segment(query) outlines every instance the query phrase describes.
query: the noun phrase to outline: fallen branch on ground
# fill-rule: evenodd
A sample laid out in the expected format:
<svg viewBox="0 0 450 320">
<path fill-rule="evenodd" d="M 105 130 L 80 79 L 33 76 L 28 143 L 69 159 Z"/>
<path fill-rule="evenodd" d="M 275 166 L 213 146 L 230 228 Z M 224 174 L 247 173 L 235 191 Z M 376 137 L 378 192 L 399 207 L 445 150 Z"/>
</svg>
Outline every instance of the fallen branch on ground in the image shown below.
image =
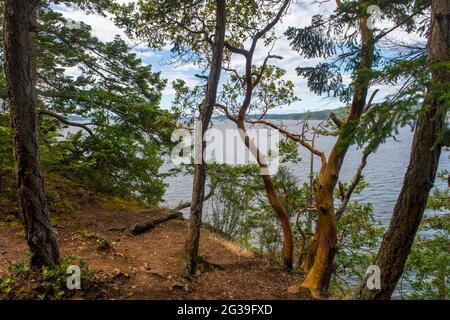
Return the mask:
<svg viewBox="0 0 450 320">
<path fill-rule="evenodd" d="M 181 219 L 184 217 L 180 211 L 191 206 L 191 202 L 179 202 L 181 203 L 171 210 L 167 214 L 160 216 L 153 217 L 145 221 L 134 224 L 128 228 L 128 233 L 134 236 L 139 235 L 152 229 L 161 223 L 174 219 Z M 212 196 L 214 192 L 214 188 L 212 188 L 210 192 L 204 197 L 204 201 L 208 200 Z"/>
<path fill-rule="evenodd" d="M 157 226 L 158 224 L 174 219 L 178 219 L 182 218 L 182 213 L 178 211 L 172 210 L 169 213 L 162 216 L 153 217 L 143 222 L 137 223 L 133 225 L 129 228 L 128 233 L 134 236 L 141 234 L 150 230 Z"/>
</svg>

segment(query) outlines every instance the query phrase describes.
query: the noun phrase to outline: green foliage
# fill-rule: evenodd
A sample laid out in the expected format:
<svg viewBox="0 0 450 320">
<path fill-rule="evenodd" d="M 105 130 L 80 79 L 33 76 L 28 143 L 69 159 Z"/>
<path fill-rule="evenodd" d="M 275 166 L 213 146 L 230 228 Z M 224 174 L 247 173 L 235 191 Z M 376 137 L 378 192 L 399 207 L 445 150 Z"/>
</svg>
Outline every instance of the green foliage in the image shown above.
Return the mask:
<svg viewBox="0 0 450 320">
<path fill-rule="evenodd" d="M 11 131 L 9 123 L 9 119 L 5 114 L 0 114 L 0 176 L 7 174 L 12 172 L 13 168 L 12 150 L 11 139 Z M 1 179 L 0 182 L 1 185 Z"/>
<path fill-rule="evenodd" d="M 449 277 L 450 271 L 450 216 L 448 213 L 440 216 L 431 216 L 424 218 L 420 228 L 420 233 L 415 241 L 411 252 L 408 258 L 404 273 L 399 285 L 399 290 L 403 297 L 411 299 L 450 299 L 450 281 Z"/>
<path fill-rule="evenodd" d="M 379 242 L 385 229 L 380 222 L 375 220 L 373 216 L 373 206 L 370 204 L 364 204 L 357 201 L 354 201 L 349 203 L 344 214 L 338 224 L 338 244 L 339 248 L 336 258 L 336 268 L 330 285 L 332 289 L 337 295 L 351 297 L 352 293 L 359 285 L 364 278 L 368 266 L 372 264 L 377 252 Z M 361 192 L 364 187 L 363 183 L 355 193 Z"/>
<path fill-rule="evenodd" d="M 298 100 L 294 93 L 294 82 L 284 79 L 286 72 L 284 69 L 271 65 L 267 65 L 263 68 L 257 66 L 253 66 L 253 83 L 258 83 L 254 88 L 251 102 L 247 113 L 260 113 L 264 114 L 281 106 L 288 105 Z M 223 86 L 218 99 L 221 104 L 227 107 L 232 116 L 236 117 L 245 99 L 246 86 L 243 81 L 244 76 L 231 75 L 229 79 Z"/>
<path fill-rule="evenodd" d="M 291 47 L 307 59 L 316 58 L 327 59 L 314 66 L 297 67 L 298 75 L 307 79 L 309 89 L 319 95 L 337 98 L 347 103 L 351 100 L 356 84 L 368 82 L 370 86 L 378 85 L 399 86 L 399 90 L 392 94 L 385 94 L 381 103 L 373 102 L 369 111 L 364 114 L 359 124 L 351 130 L 352 136 L 344 139 L 345 144 L 356 143 L 360 146 L 368 144 L 367 151 L 373 151 L 388 138 L 394 136 L 398 127 L 410 124 L 417 118 L 416 108 L 424 98 L 429 78 L 429 65 L 426 61 L 427 57 L 426 46 L 420 43 L 414 46 L 401 46 L 401 48 L 384 48 L 378 43 L 391 33 L 381 22 L 376 26 L 384 29 L 373 29 L 374 59 L 371 71 L 360 67 L 362 47 L 360 36 L 360 18 L 367 14 L 368 5 L 377 5 L 381 10 L 383 18 L 392 22 L 400 29 L 408 33 L 424 34 L 428 28 L 425 8 L 430 5 L 430 0 L 418 1 L 403 0 L 394 2 L 384 1 L 353 0 L 342 2 L 330 16 L 314 15 L 310 26 L 299 28 L 290 27 L 285 34 L 291 42 Z M 343 82 L 344 76 L 351 76 L 351 82 Z"/>
<path fill-rule="evenodd" d="M 208 220 L 214 227 L 244 246 L 252 248 L 257 247 L 263 253 L 278 261 L 281 257 L 282 238 L 278 220 L 267 200 L 266 192 L 260 176 L 259 168 L 255 165 L 239 166 L 217 165 L 209 165 L 208 175 L 210 179 L 210 185 L 215 191 L 210 201 L 213 210 L 212 217 Z M 282 167 L 274 178 L 274 184 L 278 192 L 281 200 L 291 217 L 295 216 L 299 209 L 305 205 L 305 188 L 297 188 L 297 180 L 286 168 Z"/>
<path fill-rule="evenodd" d="M 161 93 L 165 86 L 165 81 L 160 78 L 160 74 L 152 72 L 151 66 L 144 65 L 135 53 L 131 53 L 126 42 L 117 36 L 112 42 L 102 42 L 92 35 L 90 26 L 84 24 L 78 29 L 67 28 L 65 19 L 61 13 L 55 12 L 53 6 L 45 1 L 39 9 L 38 16 L 40 31 L 37 35 L 33 35 L 33 60 L 36 65 L 38 78 L 37 87 L 38 99 L 37 104 L 38 110 L 48 110 L 64 118 L 89 125 L 93 135 L 80 129 L 77 133 L 72 126 L 69 134 L 60 134 L 67 127 L 54 117 L 41 113 L 39 117 L 39 138 L 42 162 L 45 168 L 58 172 L 69 178 L 77 180 L 98 191 L 142 200 L 149 205 L 156 205 L 160 200 L 164 192 L 165 186 L 158 172 L 162 163 L 161 159 L 171 146 L 170 135 L 176 127 L 173 115 L 159 108 Z M 2 95 L 1 103 L 3 107 L 0 112 L 0 168 L 6 170 L 11 166 L 10 157 L 11 152 L 9 143 L 2 143 L 8 139 L 8 130 L 4 128 L 2 119 L 7 118 L 6 95 Z M 111 6 L 112 1 L 106 0 L 100 2 L 84 1 L 62 1 L 68 5 L 76 5 L 89 12 L 102 13 Z M 5 81 L 3 71 L 0 76 L 1 92 L 5 93 Z M 75 75 L 69 75 L 67 69 L 76 70 Z"/>
<path fill-rule="evenodd" d="M 427 206 L 428 210 L 419 227 L 419 232 L 414 242 L 411 252 L 408 257 L 404 272 L 398 286 L 397 290 L 402 297 L 410 299 L 440 299 L 442 300 L 450 298 L 450 280 L 449 278 L 450 270 L 450 200 L 449 189 L 444 187 L 443 189 L 438 188 L 434 188 L 429 198 Z M 448 178 L 448 171 L 444 170 L 438 174 L 438 178 L 446 182 Z"/>
<path fill-rule="evenodd" d="M 125 29 L 128 36 L 146 41 L 149 47 L 159 49 L 170 44 L 172 53 L 182 62 L 192 61 L 206 69 L 210 55 L 210 37 L 215 33 L 215 1 L 209 0 L 198 1 L 192 0 L 177 1 L 155 0 L 140 0 L 135 3 L 119 5 L 112 5 L 116 24 Z M 272 20 L 284 1 L 276 0 L 243 1 L 235 0 L 228 0 L 226 7 L 226 14 L 227 18 L 226 27 L 227 42 L 241 48 L 245 42 L 255 35 L 260 28 Z M 267 41 L 273 40 L 273 34 L 269 33 L 263 38 Z M 229 52 L 225 52 L 225 60 L 229 60 Z"/>
<path fill-rule="evenodd" d="M 281 162 L 284 163 L 288 162 L 292 164 L 298 163 L 301 159 L 299 156 L 299 151 L 298 146 L 296 142 L 292 140 L 281 140 L 278 147 L 279 147 L 279 151 Z"/>
<path fill-rule="evenodd" d="M 324 27 L 325 23 L 323 15 L 314 15 L 312 18 L 311 25 L 304 28 L 299 28 L 289 27 L 286 33 L 287 38 L 291 41 L 290 44 L 293 50 L 297 51 L 308 59 L 320 57 L 327 58 L 336 54 L 336 45 L 327 35 L 327 31 Z"/>
<path fill-rule="evenodd" d="M 99 234 L 93 233 L 88 229 L 82 229 L 79 233 L 82 238 L 86 240 L 95 240 L 98 246 L 97 248 L 102 251 L 110 249 L 112 245 L 110 240 L 107 238 Z"/>
<path fill-rule="evenodd" d="M 213 227 L 237 242 L 245 246 L 251 246 L 251 231 L 257 226 L 256 215 L 254 204 L 255 200 L 255 185 L 258 181 L 259 169 L 257 166 L 231 166 L 223 164 L 212 164 L 208 166 L 208 173 L 210 188 L 214 188 L 214 194 L 210 201 L 212 209 L 212 215 L 208 217 L 208 221 Z"/>
<path fill-rule="evenodd" d="M 213 214 L 209 221 L 212 225 L 246 247 L 256 249 L 263 254 L 268 256 L 275 261 L 281 261 L 281 253 L 283 242 L 281 229 L 277 218 L 268 202 L 264 187 L 259 176 L 259 169 L 255 166 L 246 166 L 236 167 L 220 165 L 214 165 L 209 168 L 210 185 L 215 187 L 215 192 L 211 200 Z M 338 225 L 338 241 L 339 249 L 336 260 L 336 269 L 333 275 L 331 289 L 338 295 L 350 295 L 363 277 L 368 266 L 372 261 L 384 229 L 373 217 L 373 208 L 371 204 L 363 204 L 356 201 L 349 203 L 343 216 Z M 279 197 L 291 220 L 295 239 L 295 244 L 299 246 L 304 241 L 305 251 L 312 238 L 316 215 L 309 184 L 300 185 L 295 177 L 286 167 L 282 166 L 273 179 Z M 367 185 L 363 178 L 353 194 L 361 193 Z M 296 261 L 302 261 L 303 257 L 299 260 L 299 247 L 295 252 Z"/>
<path fill-rule="evenodd" d="M 314 214 L 310 208 L 310 203 L 312 196 L 310 186 L 307 184 L 300 185 L 297 179 L 292 172 L 287 166 L 281 166 L 277 174 L 273 176 L 273 181 L 281 203 L 286 210 L 291 221 L 294 238 L 294 245 L 299 244 L 305 236 L 308 243 L 312 232 L 312 225 Z M 281 261 L 283 242 L 282 232 L 279 221 L 272 208 L 267 202 L 266 197 L 265 190 L 261 184 L 261 192 L 258 197 L 258 202 L 260 227 L 256 232 L 261 253 L 267 254 L 277 261 Z M 300 260 L 299 251 L 295 249 L 294 254 L 294 259 Z M 298 263 L 296 268 L 300 269 Z"/>
<path fill-rule="evenodd" d="M 57 266 L 45 267 L 39 270 L 32 270 L 28 264 L 18 262 L 14 262 L 9 264 L 8 272 L 0 278 L 0 297 L 3 299 L 28 299 L 51 300 L 58 300 L 70 298 L 77 292 L 72 291 L 67 288 L 67 268 L 72 265 L 76 265 L 80 267 L 81 275 L 81 284 L 82 288 L 87 288 L 91 280 L 92 273 L 85 262 L 77 257 L 73 256 L 66 256 L 61 258 L 61 264 Z"/>
<path fill-rule="evenodd" d="M 19 208 L 16 191 L 13 178 L 14 166 L 12 147 L 12 140 L 9 119 L 9 117 L 4 114 L 0 113 L 0 219 L 8 223 L 13 222 L 13 217 L 18 217 Z"/>
<path fill-rule="evenodd" d="M 338 97 L 345 102 L 350 102 L 352 92 L 350 87 L 345 86 L 343 82 L 343 78 L 337 66 L 324 62 L 326 63 L 321 63 L 314 67 L 300 67 L 296 68 L 297 74 L 302 77 L 308 79 L 308 88 L 313 92 L 319 95 L 323 95 L 325 94 L 329 97 Z"/>
</svg>

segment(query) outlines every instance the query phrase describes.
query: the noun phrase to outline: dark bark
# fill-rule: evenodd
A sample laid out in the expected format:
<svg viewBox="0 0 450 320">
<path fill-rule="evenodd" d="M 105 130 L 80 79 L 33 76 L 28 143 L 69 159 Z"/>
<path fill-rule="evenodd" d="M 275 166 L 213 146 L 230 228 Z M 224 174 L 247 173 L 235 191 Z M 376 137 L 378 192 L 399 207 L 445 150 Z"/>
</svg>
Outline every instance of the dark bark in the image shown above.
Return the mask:
<svg viewBox="0 0 450 320">
<path fill-rule="evenodd" d="M 432 74 L 433 84 L 429 89 L 427 97 L 421 110 L 414 135 L 409 164 L 400 193 L 395 206 L 389 227 L 383 238 L 375 263 L 381 270 L 381 290 L 369 290 L 366 285 L 367 278 L 362 284 L 356 298 L 361 299 L 390 299 L 403 272 L 406 261 L 412 246 L 425 209 L 429 193 L 434 183 L 442 146 L 438 144 L 440 134 L 444 131 L 445 119 L 448 107 L 445 102 L 440 101 L 439 97 L 448 87 L 450 80 L 450 71 L 433 69 Z M 450 61 L 450 1 L 432 0 L 432 13 L 428 47 L 430 64 Z"/>
<path fill-rule="evenodd" d="M 4 36 L 5 60 L 5 70 L 8 88 L 8 94 L 11 116 L 13 143 L 19 198 L 27 240 L 31 253 L 31 266 L 39 267 L 45 265 L 59 264 L 59 251 L 50 220 L 50 215 L 44 191 L 44 186 L 39 157 L 39 152 L 37 139 L 34 78 L 30 58 L 30 33 L 33 28 L 33 22 L 38 1 L 22 0 L 5 0 Z"/>
<path fill-rule="evenodd" d="M 183 271 L 186 277 L 191 277 L 195 275 L 198 259 L 198 251 L 205 189 L 206 171 L 206 164 L 203 157 L 203 151 L 205 147 L 204 135 L 208 128 L 212 115 L 214 109 L 221 72 L 223 56 L 223 51 L 225 39 L 226 19 L 225 8 L 226 4 L 226 0 L 216 0 L 216 26 L 214 43 L 212 49 L 213 53 L 204 101 L 201 107 L 199 119 L 201 123 L 201 132 L 196 138 L 196 147 L 201 145 L 201 150 L 197 149 L 199 161 L 195 166 L 190 217 L 187 236 L 184 249 L 184 254 Z"/>
</svg>

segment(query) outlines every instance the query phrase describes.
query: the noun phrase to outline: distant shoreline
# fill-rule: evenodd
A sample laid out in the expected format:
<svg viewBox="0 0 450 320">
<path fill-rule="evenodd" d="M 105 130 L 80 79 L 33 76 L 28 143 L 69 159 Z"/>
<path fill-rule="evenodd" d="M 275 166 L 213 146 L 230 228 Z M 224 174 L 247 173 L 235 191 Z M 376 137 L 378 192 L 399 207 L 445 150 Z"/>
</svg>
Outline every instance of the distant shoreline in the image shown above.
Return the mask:
<svg viewBox="0 0 450 320">
<path fill-rule="evenodd" d="M 341 108 L 321 110 L 317 111 L 309 111 L 301 113 L 277 114 L 266 114 L 263 118 L 270 120 L 324 120 L 328 118 L 331 113 L 335 113 L 338 117 L 346 114 L 346 108 L 342 107 Z M 85 122 L 90 121 L 90 119 L 81 117 L 76 115 L 69 115 L 68 118 L 70 121 Z M 228 120 L 224 115 L 218 115 L 213 117 L 213 119 L 220 120 Z M 260 114 L 254 114 L 247 117 L 250 119 L 256 119 L 260 117 Z"/>
<path fill-rule="evenodd" d="M 346 108 L 342 107 L 341 108 L 331 109 L 316 111 L 309 111 L 301 113 L 279 114 L 266 114 L 263 118 L 270 120 L 307 120 L 305 119 L 312 120 L 324 120 L 328 118 L 331 113 L 335 113 L 338 116 L 344 115 L 346 112 Z M 213 119 L 226 120 L 227 118 L 223 115 L 218 116 L 214 116 Z M 253 115 L 249 115 L 248 118 L 252 119 L 256 119 L 260 117 L 260 114 L 255 114 Z"/>
</svg>

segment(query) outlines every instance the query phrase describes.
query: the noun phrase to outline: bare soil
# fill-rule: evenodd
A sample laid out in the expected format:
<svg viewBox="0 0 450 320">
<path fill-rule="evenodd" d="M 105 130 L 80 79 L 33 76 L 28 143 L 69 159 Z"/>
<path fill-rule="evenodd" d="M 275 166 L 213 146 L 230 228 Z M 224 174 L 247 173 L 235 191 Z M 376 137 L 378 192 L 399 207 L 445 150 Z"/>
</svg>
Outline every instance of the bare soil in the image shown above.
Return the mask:
<svg viewBox="0 0 450 320">
<path fill-rule="evenodd" d="M 200 270 L 195 281 L 189 281 L 180 275 L 180 261 L 187 228 L 187 220 L 170 220 L 139 236 L 133 237 L 127 234 L 124 229 L 135 223 L 156 215 L 166 214 L 168 209 L 153 209 L 139 212 L 135 210 L 103 208 L 96 206 L 92 206 L 55 220 L 54 225 L 62 255 L 75 255 L 86 261 L 93 273 L 103 278 L 105 285 L 98 288 L 101 299 L 298 299 L 298 297 L 287 292 L 287 288 L 302 281 L 302 274 L 284 272 L 273 261 L 243 249 L 213 233 L 208 229 L 203 229 L 200 245 L 200 253 L 207 261 L 221 267 L 210 270 Z M 7 269 L 8 261 L 27 261 L 27 247 L 21 226 L 2 223 L 0 227 L 0 277 Z M 109 240 L 111 244 L 110 248 L 100 249 L 96 237 L 85 237 L 87 232 Z"/>
</svg>

